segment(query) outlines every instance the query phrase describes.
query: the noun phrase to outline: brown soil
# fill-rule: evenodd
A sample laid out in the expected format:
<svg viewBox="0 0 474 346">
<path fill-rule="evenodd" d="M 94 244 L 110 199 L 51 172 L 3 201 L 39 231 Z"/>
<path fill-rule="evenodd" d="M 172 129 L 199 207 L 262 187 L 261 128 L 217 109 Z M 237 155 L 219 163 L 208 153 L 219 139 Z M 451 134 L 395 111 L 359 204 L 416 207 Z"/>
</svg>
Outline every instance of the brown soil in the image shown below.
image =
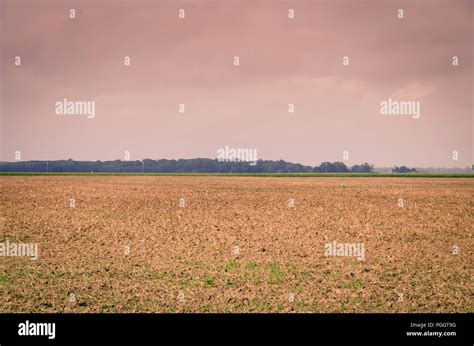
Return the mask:
<svg viewBox="0 0 474 346">
<path fill-rule="evenodd" d="M 474 311 L 472 268 L 473 263 L 474 179 L 384 178 L 302 178 L 135 176 L 122 177 L 72 176 L 68 177 L 1 177 L 0 241 L 38 243 L 39 259 L 35 261 L 25 257 L 0 257 L 0 312 L 470 312 Z M 354 257 L 325 257 L 325 244 L 335 241 L 341 243 L 364 243 L 365 261 L 359 261 Z M 69 198 L 75 198 L 76 208 L 70 208 Z M 184 198 L 185 208 L 179 206 L 179 198 Z M 289 199 L 294 199 L 294 207 L 288 207 Z M 398 206 L 399 198 L 403 199 L 403 209 Z M 456 245 L 460 253 L 453 254 Z"/>
</svg>

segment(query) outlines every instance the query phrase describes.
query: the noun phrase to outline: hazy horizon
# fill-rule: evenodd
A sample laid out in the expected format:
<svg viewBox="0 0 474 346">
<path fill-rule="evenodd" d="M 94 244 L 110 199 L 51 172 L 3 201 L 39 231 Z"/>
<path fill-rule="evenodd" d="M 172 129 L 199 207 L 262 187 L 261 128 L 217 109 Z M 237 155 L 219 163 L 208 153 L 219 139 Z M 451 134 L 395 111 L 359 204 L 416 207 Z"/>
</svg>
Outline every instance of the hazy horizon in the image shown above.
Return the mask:
<svg viewBox="0 0 474 346">
<path fill-rule="evenodd" d="M 35 161 L 44 162 L 67 161 L 69 160 L 81 162 L 112 162 L 116 160 L 127 162 L 140 162 L 144 160 L 155 160 L 153 161 L 166 160 L 170 161 L 173 160 L 177 161 L 180 160 L 189 160 L 198 159 L 213 160 L 217 160 L 216 158 L 204 157 L 195 157 L 197 158 L 185 159 L 149 158 L 145 158 L 140 160 L 131 159 L 131 160 L 118 159 L 112 160 L 75 160 L 71 158 L 66 159 L 44 160 L 38 160 L 4 161 L 0 161 L 0 163 L 35 162 Z M 417 173 L 421 173 L 422 171 L 429 170 L 435 171 L 442 170 L 459 171 L 472 170 L 472 166 L 458 167 L 452 167 L 430 166 L 411 166 L 407 168 L 417 168 Z M 406 164 L 400 163 L 390 166 L 377 166 L 365 161 L 351 164 L 346 164 L 343 160 L 337 162 L 345 163 L 348 168 L 349 168 L 355 165 L 361 165 L 367 163 L 370 165 L 372 165 L 375 171 L 388 170 L 398 167 L 407 166 Z M 311 164 L 305 164 L 298 162 L 284 161 L 291 164 L 300 164 L 306 166 L 317 167 L 324 163 L 324 161 L 316 161 Z M 273 161 L 275 162 L 280 160 L 268 160 L 264 158 L 259 158 L 259 160 L 266 161 Z"/>
<path fill-rule="evenodd" d="M 2 0 L 0 4 L 1 44 L 1 120 L 1 161 L 15 161 L 15 151 L 21 151 L 21 161 L 72 159 L 79 161 L 123 160 L 125 150 L 130 152 L 130 160 L 162 159 L 216 158 L 218 149 L 225 147 L 257 149 L 259 160 L 281 160 L 313 166 L 325 161 L 340 161 L 350 166 L 367 162 L 377 167 L 471 167 L 473 160 L 473 67 L 473 5 L 471 1 L 366 1 L 357 3 L 346 1 L 266 1 L 242 2 L 145 1 L 123 2 Z M 380 115 L 381 102 L 390 100 L 417 101 L 420 105 L 419 117 L 408 115 Z M 56 103 L 62 100 L 95 102 L 95 117 L 57 114 Z M 397 9 L 404 9 L 404 18 L 398 18 Z M 295 113 L 288 113 L 288 104 L 294 104 Z M 179 18 L 179 9 L 185 9 L 185 18 Z M 349 56 L 349 65 L 343 65 L 343 56 Z M 185 113 L 179 113 L 179 104 L 185 104 Z M 123 64 L 126 56 L 130 56 L 130 66 Z M 240 57 L 239 66 L 234 65 L 234 56 Z M 70 18 L 70 9 L 75 9 L 75 18 Z M 294 18 L 289 18 L 289 9 L 294 9 Z M 15 65 L 17 55 L 21 58 L 21 65 Z M 344 151 L 348 151 L 349 159 L 343 160 Z M 453 160 L 453 151 L 458 152 L 458 160 Z M 454 56 L 458 57 L 458 66 L 452 63 Z"/>
</svg>

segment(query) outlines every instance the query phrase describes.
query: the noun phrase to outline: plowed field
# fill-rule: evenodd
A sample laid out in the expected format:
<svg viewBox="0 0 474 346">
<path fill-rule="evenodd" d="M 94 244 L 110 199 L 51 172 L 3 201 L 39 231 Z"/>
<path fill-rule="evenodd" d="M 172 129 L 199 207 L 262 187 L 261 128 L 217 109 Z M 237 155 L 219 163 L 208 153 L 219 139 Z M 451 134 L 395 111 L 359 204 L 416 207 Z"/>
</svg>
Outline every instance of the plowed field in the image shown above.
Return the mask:
<svg viewBox="0 0 474 346">
<path fill-rule="evenodd" d="M 474 179 L 388 178 L 303 178 L 175 176 L 61 176 L 15 177 L 0 177 L 0 242 L 38 244 L 38 260 L 26 257 L 0 256 L 0 312 L 473 312 L 474 308 L 472 271 L 473 267 Z M 363 245 L 364 257 L 361 261 L 355 256 L 327 256 L 325 245 L 335 243 Z"/>
</svg>

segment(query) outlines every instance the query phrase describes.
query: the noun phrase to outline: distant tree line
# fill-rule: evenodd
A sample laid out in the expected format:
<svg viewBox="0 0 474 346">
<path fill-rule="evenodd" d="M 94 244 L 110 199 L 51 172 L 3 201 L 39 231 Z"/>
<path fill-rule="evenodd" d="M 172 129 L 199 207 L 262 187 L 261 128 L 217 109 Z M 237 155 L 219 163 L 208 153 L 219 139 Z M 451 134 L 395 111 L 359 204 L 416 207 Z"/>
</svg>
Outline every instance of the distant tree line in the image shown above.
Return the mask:
<svg viewBox="0 0 474 346">
<path fill-rule="evenodd" d="M 412 173 L 416 172 L 416 169 L 414 168 L 409 168 L 405 166 L 401 166 L 401 167 L 396 166 L 392 169 L 392 173 Z"/>
<path fill-rule="evenodd" d="M 359 173 L 370 173 L 374 171 L 374 166 L 367 163 L 360 165 L 355 165 L 350 168 L 347 167 L 344 163 L 340 162 L 324 162 L 319 165 L 313 168 L 311 172 L 323 173 L 328 172 L 335 173 L 333 172 L 340 173 L 350 172 Z"/>
<path fill-rule="evenodd" d="M 359 165 L 355 165 L 350 168 L 341 162 L 324 162 L 319 165 L 314 167 L 297 164 L 284 161 L 260 160 L 254 163 L 239 161 L 219 161 L 215 159 L 199 158 L 195 159 L 165 160 L 167 159 L 158 160 L 146 159 L 142 161 L 124 161 L 120 160 L 110 161 L 76 161 L 72 160 L 40 161 L 0 162 L 0 172 L 83 172 L 138 173 L 142 172 L 147 173 L 293 173 L 303 173 L 307 172 L 328 173 L 342 173 L 346 172 L 365 173 L 373 172 L 373 166 L 366 163 Z"/>
</svg>

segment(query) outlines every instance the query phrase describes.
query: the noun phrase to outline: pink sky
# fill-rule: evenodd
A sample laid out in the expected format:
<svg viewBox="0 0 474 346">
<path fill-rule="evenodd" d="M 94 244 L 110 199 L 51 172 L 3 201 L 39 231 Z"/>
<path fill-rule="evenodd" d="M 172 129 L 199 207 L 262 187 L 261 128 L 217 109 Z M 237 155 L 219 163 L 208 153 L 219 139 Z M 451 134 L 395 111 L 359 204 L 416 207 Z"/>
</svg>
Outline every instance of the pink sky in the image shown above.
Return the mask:
<svg viewBox="0 0 474 346">
<path fill-rule="evenodd" d="M 21 151 L 22 160 L 52 160 L 56 159 L 99 160 L 123 159 L 123 151 L 129 151 L 132 159 L 216 157 L 218 148 L 256 148 L 260 159 L 279 159 L 313 165 L 326 161 L 342 161 L 345 149 L 349 152 L 348 166 L 367 161 L 378 166 L 393 165 L 463 167 L 471 165 L 473 149 L 473 1 L 437 1 L 418 0 L 406 1 L 269 1 L 232 0 L 224 1 L 115 1 L 107 0 L 85 1 L 0 0 L 1 16 L 1 161 L 13 161 L 17 150 Z M 415 100 L 421 103 L 421 115 L 418 120 L 408 116 L 382 116 L 379 103 L 390 98 L 397 100 Z M 96 118 L 55 114 L 55 103 L 64 99 L 96 101 Z M 186 10 L 185 20 L 177 18 L 180 7 Z M 123 66 L 124 56 L 131 56 L 131 66 Z M 68 18 L 70 8 L 76 9 L 76 19 Z M 240 56 L 240 66 L 233 66 L 233 56 Z M 452 66 L 452 56 L 459 56 L 459 66 Z M 289 8 L 295 9 L 295 19 L 288 19 Z M 404 8 L 404 19 L 397 18 L 398 8 Z M 349 67 L 342 64 L 342 56 L 350 57 Z M 459 161 L 452 160 L 452 151 L 459 151 Z M 178 113 L 179 103 L 185 104 L 185 114 Z M 289 103 L 295 104 L 295 114 L 288 113 Z M 21 66 L 15 66 L 15 56 L 21 56 Z"/>
</svg>

